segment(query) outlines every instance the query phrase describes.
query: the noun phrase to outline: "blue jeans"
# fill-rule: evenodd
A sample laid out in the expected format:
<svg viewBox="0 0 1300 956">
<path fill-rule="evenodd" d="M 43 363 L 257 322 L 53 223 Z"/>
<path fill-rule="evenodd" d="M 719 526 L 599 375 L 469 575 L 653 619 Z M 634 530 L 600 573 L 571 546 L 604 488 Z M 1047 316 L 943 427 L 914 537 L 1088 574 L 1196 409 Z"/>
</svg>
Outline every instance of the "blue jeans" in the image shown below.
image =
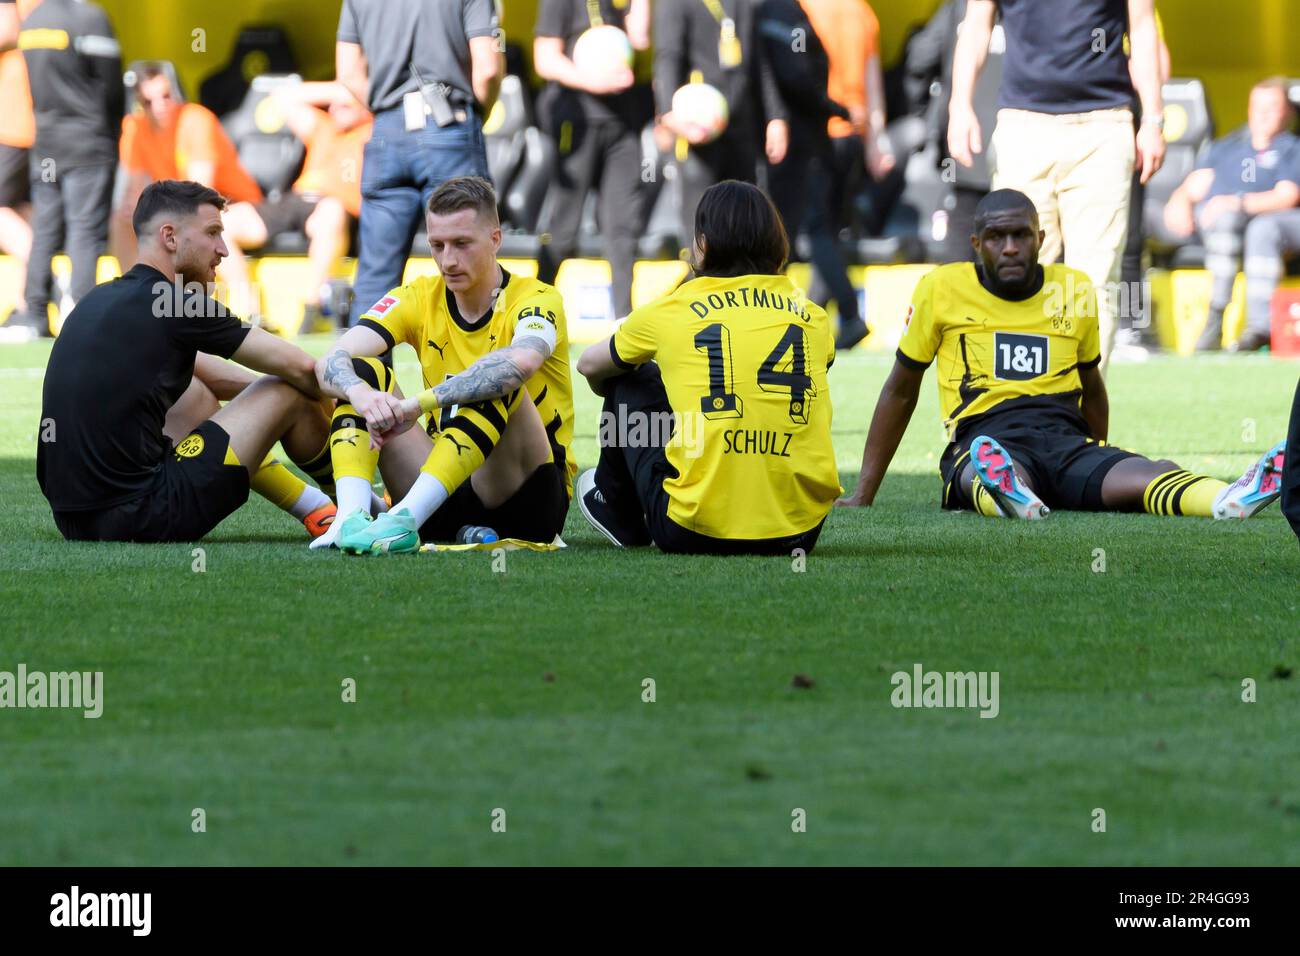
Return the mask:
<svg viewBox="0 0 1300 956">
<path fill-rule="evenodd" d="M 407 258 L 430 194 L 444 181 L 457 176 L 476 175 L 489 178 L 483 134 L 478 116 L 469 110 L 466 121 L 440 128 L 431 122 L 422 130 L 406 131 L 401 107 L 377 114 L 370 142 L 365 145 L 361 185 L 362 201 L 359 225 L 359 252 L 354 305 L 349 323 L 355 324 L 360 315 L 391 290 L 400 285 Z"/>
</svg>

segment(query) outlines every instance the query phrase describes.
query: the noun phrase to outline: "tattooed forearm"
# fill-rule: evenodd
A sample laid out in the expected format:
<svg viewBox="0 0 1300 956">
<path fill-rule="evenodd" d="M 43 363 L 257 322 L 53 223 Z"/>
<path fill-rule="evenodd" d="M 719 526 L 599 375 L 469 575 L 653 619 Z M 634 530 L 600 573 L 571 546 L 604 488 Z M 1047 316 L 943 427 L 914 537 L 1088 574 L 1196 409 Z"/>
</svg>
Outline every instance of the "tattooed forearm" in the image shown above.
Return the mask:
<svg viewBox="0 0 1300 956">
<path fill-rule="evenodd" d="M 336 393 L 336 397 L 346 398 L 347 389 L 362 383 L 353 368 L 351 356 L 345 351 L 341 349 L 337 349 L 326 357 L 324 367 L 323 385 Z"/>
<path fill-rule="evenodd" d="M 514 341 L 509 347 L 488 353 L 463 372 L 434 387 L 433 393 L 440 407 L 470 404 L 502 397 L 516 391 L 531 376 L 531 372 L 549 357 L 550 351 L 545 340 L 523 337 Z"/>
</svg>

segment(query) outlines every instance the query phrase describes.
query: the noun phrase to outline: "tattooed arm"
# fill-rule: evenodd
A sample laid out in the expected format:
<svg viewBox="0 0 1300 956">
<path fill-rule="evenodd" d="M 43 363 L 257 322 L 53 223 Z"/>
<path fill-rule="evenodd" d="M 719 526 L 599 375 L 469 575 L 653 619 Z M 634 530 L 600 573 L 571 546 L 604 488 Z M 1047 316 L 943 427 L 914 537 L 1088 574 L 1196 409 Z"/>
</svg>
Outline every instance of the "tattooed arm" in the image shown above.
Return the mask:
<svg viewBox="0 0 1300 956">
<path fill-rule="evenodd" d="M 344 401 L 353 401 L 352 389 L 358 386 L 369 388 L 359 377 L 353 369 L 352 358 L 379 356 L 388 351 L 388 343 L 377 333 L 371 329 L 356 325 L 347 331 L 335 344 L 332 350 L 316 363 L 316 375 L 322 393 Z"/>
<path fill-rule="evenodd" d="M 365 418 L 372 435 L 387 431 L 400 421 L 401 400 L 386 392 L 378 391 L 360 378 L 353 367 L 353 357 L 368 357 L 381 355 L 388 350 L 388 343 L 372 329 L 357 326 L 348 330 L 339 340 L 330 352 L 316 363 L 316 375 L 322 393 L 352 404 L 358 413 Z"/>
<path fill-rule="evenodd" d="M 534 336 L 521 336 L 504 348 L 490 352 L 461 373 L 403 402 L 403 419 L 411 422 L 422 414 L 443 407 L 476 403 L 506 396 L 521 387 L 539 370 L 552 353 L 552 348 L 546 339 Z"/>
</svg>

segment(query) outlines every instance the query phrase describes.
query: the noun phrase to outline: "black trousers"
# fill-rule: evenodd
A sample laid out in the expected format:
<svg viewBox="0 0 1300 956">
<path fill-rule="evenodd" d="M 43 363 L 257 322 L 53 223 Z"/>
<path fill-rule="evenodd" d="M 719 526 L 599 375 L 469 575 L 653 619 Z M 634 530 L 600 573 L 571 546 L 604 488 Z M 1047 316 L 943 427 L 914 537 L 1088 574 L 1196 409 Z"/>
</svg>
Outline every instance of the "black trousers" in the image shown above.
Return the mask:
<svg viewBox="0 0 1300 956">
<path fill-rule="evenodd" d="M 95 285 L 97 262 L 107 243 L 109 218 L 116 164 L 110 163 L 63 169 L 53 164 L 47 172 L 33 150 L 30 161 L 33 238 L 26 280 L 26 295 L 29 313 L 41 319 L 45 318 L 52 291 L 51 257 L 65 249 L 72 262 L 71 295 L 77 302 Z"/>
<path fill-rule="evenodd" d="M 754 137 L 751 124 L 733 116 L 733 122 L 720 138 L 710 143 L 689 147 L 685 160 L 676 164 L 680 183 L 679 238 L 682 248 L 689 250 L 693 247 L 695 212 L 703 193 L 711 186 L 727 178 L 755 184 L 757 180 L 758 143 Z"/>
<path fill-rule="evenodd" d="M 631 521 L 641 519 L 655 544 L 666 553 L 730 555 L 737 554 L 789 555 L 797 547 L 810 554 L 821 532 L 822 524 L 802 534 L 775 539 L 726 539 L 710 537 L 683 528 L 668 516 L 669 495 L 662 485 L 665 479 L 678 477 L 678 472 L 667 460 L 663 445 L 654 442 L 666 437 L 663 429 L 648 428 L 648 442 L 637 447 L 602 444 L 596 472 L 596 484 L 611 507 Z M 671 410 L 658 366 L 652 362 L 605 382 L 606 394 L 602 414 L 609 414 L 619 421 L 627 421 L 632 414 L 670 414 Z"/>
<path fill-rule="evenodd" d="M 1141 181 L 1141 168 L 1134 171 L 1131 187 L 1128 233 L 1121 261 L 1121 280 L 1130 291 L 1138 289 L 1143 277 L 1142 262 L 1145 234 L 1144 209 L 1146 187 Z M 1138 329 L 1141 333 L 1149 328 L 1150 322 L 1146 312 L 1145 296 L 1140 295 L 1135 298 L 1130 297 L 1130 305 L 1126 313 L 1116 317 L 1118 329 Z"/>
<path fill-rule="evenodd" d="M 1300 537 L 1300 383 L 1298 383 L 1290 420 L 1287 439 L 1287 446 L 1282 479 L 1282 490 L 1280 506 L 1295 533 Z"/>
<path fill-rule="evenodd" d="M 594 189 L 598 194 L 597 220 L 612 274 L 613 307 L 618 318 L 630 314 L 632 279 L 638 238 L 644 226 L 640 132 L 619 121 L 592 122 L 580 116 L 563 120 L 553 135 L 560 150 L 559 170 L 551 188 L 548 211 L 542 231 L 551 237 L 542 245 L 538 258 L 538 279 L 553 284 L 561 262 L 574 254 L 587 195 Z"/>
<path fill-rule="evenodd" d="M 856 323 L 859 317 L 857 294 L 848 277 L 847 266 L 839 246 L 840 207 L 835 204 L 843 201 L 841 179 L 830 137 L 822 124 L 792 123 L 789 149 L 783 162 L 770 167 L 769 178 L 772 198 L 782 217 L 792 244 L 801 231 L 808 236 L 815 280 L 819 280 L 837 304 L 841 326 Z M 815 287 L 809 294 L 816 302 L 826 301 L 811 294 L 819 290 Z"/>
</svg>

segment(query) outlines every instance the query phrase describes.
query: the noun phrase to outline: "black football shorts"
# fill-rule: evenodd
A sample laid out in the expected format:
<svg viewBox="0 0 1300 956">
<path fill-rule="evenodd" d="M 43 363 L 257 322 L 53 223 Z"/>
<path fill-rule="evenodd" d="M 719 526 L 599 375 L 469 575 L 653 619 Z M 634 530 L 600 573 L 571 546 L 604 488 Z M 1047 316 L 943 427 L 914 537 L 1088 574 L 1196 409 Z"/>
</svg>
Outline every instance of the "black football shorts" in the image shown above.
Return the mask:
<svg viewBox="0 0 1300 956">
<path fill-rule="evenodd" d="M 466 525 L 489 527 L 501 538 L 511 538 L 540 543 L 550 543 L 562 531 L 567 516 L 569 501 L 562 465 L 547 463 L 540 466 L 520 487 L 511 498 L 495 508 L 487 508 L 473 489 L 471 480 L 464 481 L 449 498 L 420 528 L 421 541 L 451 543 L 460 529 Z"/>
<path fill-rule="evenodd" d="M 229 435 L 220 425 L 208 420 L 181 440 L 155 473 L 153 487 L 143 497 L 99 511 L 66 511 L 53 513 L 56 525 L 67 540 L 151 542 L 186 542 L 199 540 L 247 501 L 250 487 L 249 472 L 229 455 Z"/>
<path fill-rule="evenodd" d="M 1112 467 L 1127 458 L 1140 457 L 1134 453 L 1096 441 L 1066 421 L 991 414 L 961 431 L 958 441 L 949 444 L 940 462 L 940 472 L 943 482 L 942 507 L 951 510 L 974 510 L 969 484 L 958 480 L 969 461 L 971 443 L 982 434 L 992 437 L 1004 447 L 1032 488 L 1050 509 L 1102 512 L 1101 485 Z"/>
</svg>

